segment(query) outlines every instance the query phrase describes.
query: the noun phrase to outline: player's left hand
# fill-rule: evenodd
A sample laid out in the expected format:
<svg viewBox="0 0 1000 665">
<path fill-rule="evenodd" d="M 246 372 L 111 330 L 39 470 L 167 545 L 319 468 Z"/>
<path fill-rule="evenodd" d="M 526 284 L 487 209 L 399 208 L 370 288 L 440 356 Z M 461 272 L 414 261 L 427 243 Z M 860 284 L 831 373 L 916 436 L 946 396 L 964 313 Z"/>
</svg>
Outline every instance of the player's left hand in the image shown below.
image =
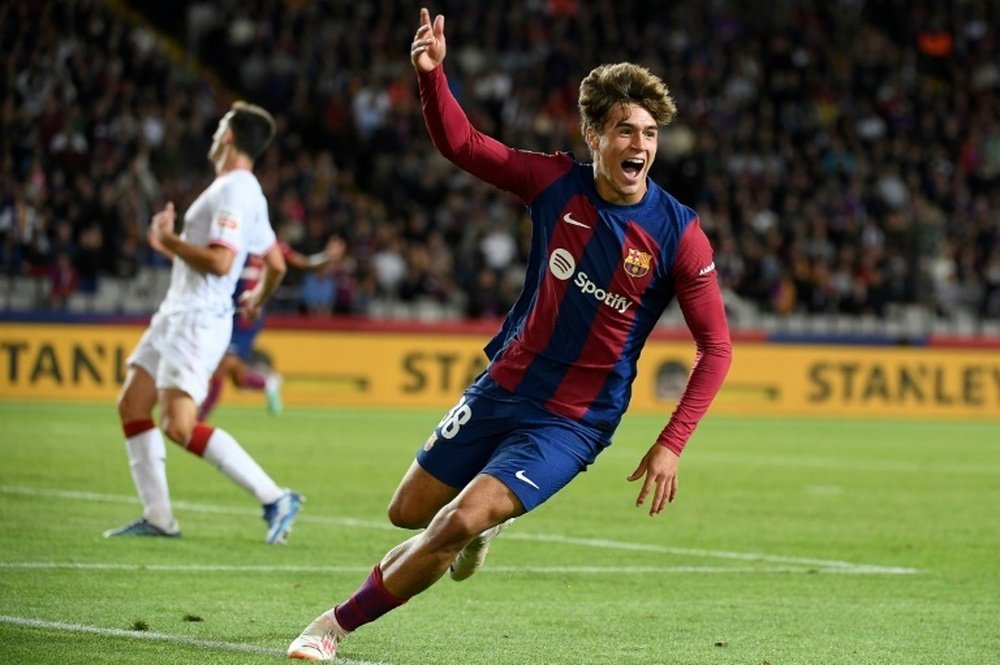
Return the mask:
<svg viewBox="0 0 1000 665">
<path fill-rule="evenodd" d="M 239 310 L 240 314 L 248 321 L 255 321 L 260 317 L 262 310 L 262 304 L 257 293 L 257 289 L 252 289 L 244 292 L 240 295 Z"/>
<path fill-rule="evenodd" d="M 165 207 L 154 215 L 148 230 L 148 237 L 151 245 L 158 251 L 162 251 L 159 247 L 163 247 L 164 239 L 174 234 L 174 226 L 176 213 L 172 202 L 168 202 Z"/>
<path fill-rule="evenodd" d="M 418 72 L 430 72 L 443 62 L 446 52 L 446 42 L 444 32 L 445 22 L 444 15 L 438 14 L 431 23 L 429 10 L 421 7 L 420 14 L 420 25 L 411 44 L 411 62 Z"/>
<path fill-rule="evenodd" d="M 636 501 L 636 507 L 642 506 L 650 492 L 655 489 L 649 511 L 650 517 L 659 514 L 667 504 L 673 501 L 678 489 L 677 477 L 679 462 L 679 455 L 658 443 L 654 443 L 644 456 L 635 470 L 626 480 L 635 481 L 645 476 L 643 483 Z"/>
<path fill-rule="evenodd" d="M 150 224 L 147 229 L 147 244 L 155 251 L 166 256 L 171 257 L 171 253 L 166 249 L 157 233 L 153 224 Z"/>
</svg>

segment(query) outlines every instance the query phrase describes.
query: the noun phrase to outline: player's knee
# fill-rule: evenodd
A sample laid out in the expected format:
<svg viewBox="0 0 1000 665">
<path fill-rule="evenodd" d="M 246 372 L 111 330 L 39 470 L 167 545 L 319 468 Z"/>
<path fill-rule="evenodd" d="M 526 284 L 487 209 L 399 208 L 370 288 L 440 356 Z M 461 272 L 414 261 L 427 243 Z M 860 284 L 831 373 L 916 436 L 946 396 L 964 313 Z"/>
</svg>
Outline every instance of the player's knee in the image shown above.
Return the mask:
<svg viewBox="0 0 1000 665">
<path fill-rule="evenodd" d="M 387 514 L 390 521 L 395 527 L 410 529 L 417 529 L 427 527 L 431 516 L 426 515 L 426 511 L 419 511 L 414 509 L 412 502 L 408 502 L 395 495 L 387 509 Z"/>
<path fill-rule="evenodd" d="M 460 506 L 450 506 L 443 509 L 435 518 L 435 522 L 439 522 L 438 531 L 441 535 L 443 544 L 452 545 L 459 549 L 473 539 L 482 530 L 481 521 L 473 512 Z"/>
<path fill-rule="evenodd" d="M 161 419 L 161 428 L 166 436 L 171 440 L 179 445 L 184 446 L 190 437 L 192 428 L 192 424 L 185 421 L 184 419 L 174 418 L 168 415 L 164 415 Z"/>
<path fill-rule="evenodd" d="M 126 393 L 122 393 L 118 396 L 116 405 L 121 422 L 129 422 L 133 420 L 132 413 L 133 410 L 129 399 Z"/>
<path fill-rule="evenodd" d="M 121 422 L 126 423 L 147 418 L 149 419 L 152 406 L 146 404 L 145 400 L 139 399 L 132 391 L 124 390 L 118 396 L 116 405 Z"/>
<path fill-rule="evenodd" d="M 408 516 L 403 509 L 394 498 L 390 503 L 387 509 L 387 515 L 389 520 L 394 526 L 402 528 L 415 528 L 409 524 Z"/>
</svg>

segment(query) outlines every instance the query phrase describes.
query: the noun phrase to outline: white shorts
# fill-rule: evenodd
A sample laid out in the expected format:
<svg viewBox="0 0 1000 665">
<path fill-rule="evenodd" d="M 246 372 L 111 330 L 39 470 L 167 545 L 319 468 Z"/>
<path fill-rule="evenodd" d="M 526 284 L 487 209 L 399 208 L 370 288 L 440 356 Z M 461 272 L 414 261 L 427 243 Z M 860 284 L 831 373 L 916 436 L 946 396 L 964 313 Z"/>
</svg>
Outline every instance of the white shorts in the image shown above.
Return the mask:
<svg viewBox="0 0 1000 665">
<path fill-rule="evenodd" d="M 127 359 L 127 364 L 140 367 L 154 377 L 157 390 L 176 389 L 184 391 L 199 405 L 207 395 L 209 381 L 228 347 L 232 330 L 232 317 L 230 313 L 217 314 L 210 312 L 185 312 L 165 314 L 157 311 L 137 346 Z"/>
</svg>

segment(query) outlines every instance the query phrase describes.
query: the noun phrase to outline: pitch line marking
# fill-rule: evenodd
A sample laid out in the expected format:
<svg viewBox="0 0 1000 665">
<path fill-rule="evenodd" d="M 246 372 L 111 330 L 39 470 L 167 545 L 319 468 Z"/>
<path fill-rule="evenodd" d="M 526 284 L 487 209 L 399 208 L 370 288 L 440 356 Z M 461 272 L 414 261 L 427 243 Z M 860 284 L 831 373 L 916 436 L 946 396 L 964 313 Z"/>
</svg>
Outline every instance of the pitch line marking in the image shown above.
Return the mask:
<svg viewBox="0 0 1000 665">
<path fill-rule="evenodd" d="M 912 574 L 920 571 L 917 569 L 854 563 L 845 561 L 753 553 L 676 547 L 602 539 L 584 538 L 553 534 L 525 533 L 507 530 L 504 535 L 505 540 L 521 540 L 539 542 L 553 542 L 562 544 L 605 549 L 636 551 L 683 556 L 690 556 L 786 565 L 838 569 L 844 572 L 858 571 L 867 574 L 899 574 L 893 571 L 905 570 Z M 78 491 L 43 489 L 21 486 L 0 485 L 0 492 L 18 495 L 139 505 L 137 497 Z M 397 531 L 398 528 L 387 522 L 341 517 L 320 516 L 305 514 L 297 518 L 297 522 Z M 174 508 L 195 512 L 234 515 L 258 516 L 259 512 L 255 510 L 179 501 L 173 501 Z"/>
<path fill-rule="evenodd" d="M 229 651 L 279 657 L 286 657 L 286 651 L 243 643 L 208 640 L 153 632 L 128 630 L 53 621 L 6 615 L 0 615 L 0 623 L 32 628 L 55 630 L 65 632 L 90 634 L 108 637 L 114 637 L 161 642 L 206 648 L 216 650 Z M 380 665 L 379 663 L 338 658 L 338 661 L 346 665 Z"/>
<path fill-rule="evenodd" d="M 682 548 L 658 545 L 573 537 L 554 534 L 524 534 L 509 531 L 503 535 L 505 539 L 517 539 L 586 546 L 609 549 L 620 549 L 658 553 L 746 561 L 757 561 L 761 562 L 840 569 L 847 571 L 852 569 L 881 570 L 891 571 L 898 568 L 822 559 L 712 550 L 692 548 Z M 905 569 L 916 573 L 917 569 Z"/>
<path fill-rule="evenodd" d="M 699 451 L 698 460 L 729 465 L 759 465 L 768 467 L 807 468 L 813 469 L 859 471 L 869 473 L 926 473 L 930 467 L 923 463 L 885 460 L 872 460 L 862 464 L 836 458 L 815 456 L 755 455 L 740 453 L 723 453 Z M 983 475 L 997 475 L 1000 471 L 997 466 L 958 462 L 946 462 L 934 467 L 934 473 L 945 473 Z"/>
<path fill-rule="evenodd" d="M 479 574 L 584 574 L 589 575 L 608 574 L 612 575 L 631 574 L 777 574 L 806 573 L 874 575 L 905 575 L 918 573 L 914 568 L 899 568 L 855 566 L 850 568 L 835 567 L 779 566 L 758 567 L 750 566 L 491 566 L 482 570 Z M 148 564 L 28 561 L 24 562 L 0 562 L 0 569 L 45 570 L 95 570 L 176 572 L 185 573 L 222 572 L 249 573 L 258 572 L 271 574 L 278 573 L 359 574 L 371 571 L 369 566 L 258 565 L 202 564 Z"/>
</svg>

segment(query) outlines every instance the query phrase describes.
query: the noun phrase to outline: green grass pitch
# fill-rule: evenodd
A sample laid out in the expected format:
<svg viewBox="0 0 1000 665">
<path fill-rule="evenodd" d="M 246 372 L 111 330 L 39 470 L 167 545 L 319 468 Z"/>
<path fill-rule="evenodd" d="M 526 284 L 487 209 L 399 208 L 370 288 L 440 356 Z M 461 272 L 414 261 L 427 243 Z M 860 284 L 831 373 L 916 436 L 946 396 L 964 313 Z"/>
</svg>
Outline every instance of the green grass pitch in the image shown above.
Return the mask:
<svg viewBox="0 0 1000 665">
<path fill-rule="evenodd" d="M 624 481 L 663 424 L 659 418 L 629 416 L 596 464 L 548 503 L 513 525 L 495 541 L 484 571 L 463 583 L 443 579 L 409 604 L 362 628 L 341 646 L 346 665 L 611 664 L 745 665 L 856 664 L 943 665 L 1000 663 L 1000 424 L 707 417 L 682 457 L 679 497 L 656 519 L 633 506 L 638 486 Z M 0 403 L 0 663 L 74 664 L 195 663 L 199 665 L 283 663 L 286 645 L 315 615 L 351 594 L 382 554 L 409 534 L 390 526 L 384 512 L 392 490 L 442 412 L 421 411 L 288 409 L 283 416 L 222 404 L 215 423 L 233 433 L 278 481 L 300 491 L 309 498 L 287 546 L 266 546 L 259 505 L 207 465 L 168 443 L 168 470 L 175 509 L 185 535 L 180 540 L 104 539 L 100 534 L 139 515 L 114 405 Z"/>
</svg>

